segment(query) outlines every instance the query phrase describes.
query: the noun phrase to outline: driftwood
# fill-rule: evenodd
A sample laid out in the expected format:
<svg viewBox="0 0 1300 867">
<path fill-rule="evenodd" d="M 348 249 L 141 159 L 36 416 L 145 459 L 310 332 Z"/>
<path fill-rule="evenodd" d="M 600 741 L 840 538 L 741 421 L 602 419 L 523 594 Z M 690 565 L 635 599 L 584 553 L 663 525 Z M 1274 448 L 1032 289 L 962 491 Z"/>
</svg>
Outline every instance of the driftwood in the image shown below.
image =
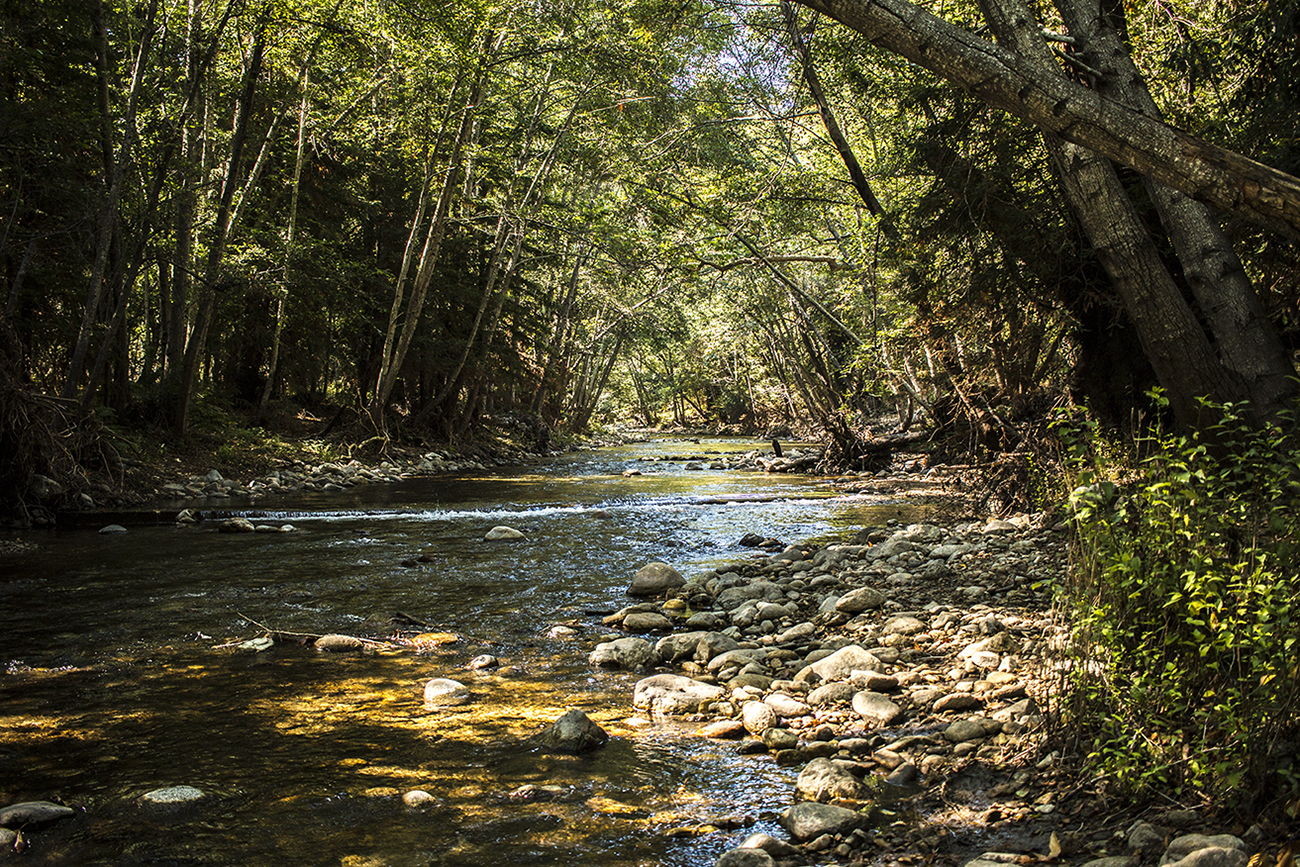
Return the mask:
<svg viewBox="0 0 1300 867">
<path fill-rule="evenodd" d="M 884 469 L 892 460 L 895 452 L 903 448 L 929 439 L 933 435 L 928 431 L 913 431 L 872 438 L 861 441 L 854 446 L 852 464 L 859 469 L 877 471 Z"/>
</svg>

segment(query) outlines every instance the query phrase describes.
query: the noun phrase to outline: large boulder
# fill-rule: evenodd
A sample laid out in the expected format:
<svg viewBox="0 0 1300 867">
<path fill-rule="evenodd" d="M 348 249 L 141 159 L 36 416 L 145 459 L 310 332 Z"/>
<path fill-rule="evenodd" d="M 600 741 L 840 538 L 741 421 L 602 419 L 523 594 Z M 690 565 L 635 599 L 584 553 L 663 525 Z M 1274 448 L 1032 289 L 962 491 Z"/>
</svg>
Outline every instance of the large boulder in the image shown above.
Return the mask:
<svg viewBox="0 0 1300 867">
<path fill-rule="evenodd" d="M 638 670 L 652 668 L 658 663 L 658 655 L 653 644 L 644 638 L 627 637 L 598 644 L 589 656 L 589 663 L 598 667 L 629 670 Z"/>
<path fill-rule="evenodd" d="M 541 749 L 552 752 L 577 753 L 587 752 L 604 745 L 608 740 L 608 734 L 582 711 L 578 709 L 570 709 L 564 714 L 548 729 L 536 737 Z"/>
<path fill-rule="evenodd" d="M 856 800 L 866 797 L 868 789 L 860 780 L 843 766 L 827 758 L 815 758 L 806 765 L 798 777 L 795 792 L 797 798 L 824 803 L 839 799 Z"/>
<path fill-rule="evenodd" d="M 686 581 L 680 573 L 670 565 L 660 562 L 651 562 L 637 571 L 627 592 L 628 595 L 636 597 L 652 597 L 662 595 L 668 591 L 684 585 Z"/>
<path fill-rule="evenodd" d="M 847 834 L 857 829 L 866 827 L 871 819 L 867 814 L 836 806 L 809 801 L 805 801 L 796 804 L 783 812 L 780 819 L 781 826 L 798 842 L 806 842 L 826 834 Z"/>
<path fill-rule="evenodd" d="M 660 674 L 644 678 L 635 685 L 633 703 L 638 709 L 667 714 L 688 714 L 697 712 L 703 704 L 717 700 L 724 695 L 724 690 L 716 685 L 703 683 L 684 676 L 671 674 Z"/>
</svg>

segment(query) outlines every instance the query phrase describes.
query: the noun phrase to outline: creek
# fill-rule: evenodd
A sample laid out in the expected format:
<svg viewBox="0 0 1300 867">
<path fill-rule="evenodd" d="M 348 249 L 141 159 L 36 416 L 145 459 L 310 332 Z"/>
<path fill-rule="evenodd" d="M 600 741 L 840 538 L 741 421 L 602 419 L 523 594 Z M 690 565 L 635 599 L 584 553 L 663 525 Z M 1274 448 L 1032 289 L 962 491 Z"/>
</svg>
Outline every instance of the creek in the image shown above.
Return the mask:
<svg viewBox="0 0 1300 867">
<path fill-rule="evenodd" d="M 917 518 L 917 506 L 876 497 L 838 494 L 826 479 L 688 468 L 686 461 L 653 460 L 678 453 L 703 458 L 762 447 L 748 440 L 650 443 L 578 452 L 526 466 L 258 500 L 255 521 L 294 524 L 295 533 L 219 534 L 211 520 L 194 527 L 134 527 L 125 535 L 49 531 L 37 552 L 0 560 L 0 804 L 54 798 L 85 811 L 32 836 L 26 864 L 341 865 L 345 867 L 428 865 L 707 865 L 756 829 L 779 835 L 773 815 L 789 801 L 795 772 L 695 735 L 691 723 L 658 720 L 648 727 L 629 726 L 634 673 L 594 671 L 585 658 L 605 629 L 598 614 L 622 608 L 631 574 L 650 560 L 668 561 L 686 575 L 754 554 L 736 543 L 748 532 L 790 541 L 843 539 L 865 525 Z M 400 610 L 458 638 L 424 648 L 362 655 L 327 654 L 283 642 L 260 654 L 214 649 L 263 632 L 253 621 L 279 630 L 383 637 Z M 611 734 L 610 744 L 588 756 L 542 755 L 526 742 L 571 707 L 582 708 Z M 469 685 L 475 700 L 464 707 L 427 711 L 420 696 L 424 681 L 447 676 Z M 141 803 L 144 792 L 180 784 L 199 788 L 206 797 L 177 806 Z M 523 542 L 484 542 L 484 532 L 499 524 L 526 532 Z M 426 790 L 434 801 L 419 811 L 404 806 L 401 794 Z M 482 653 L 502 660 L 498 670 L 468 671 L 465 664 Z M 550 787 L 546 799 L 511 796 L 527 785 Z M 550 637 L 555 623 L 578 629 L 577 638 Z M 433 561 L 410 568 L 400 562 L 423 553 Z M 233 500 L 199 508 L 250 509 Z"/>
</svg>

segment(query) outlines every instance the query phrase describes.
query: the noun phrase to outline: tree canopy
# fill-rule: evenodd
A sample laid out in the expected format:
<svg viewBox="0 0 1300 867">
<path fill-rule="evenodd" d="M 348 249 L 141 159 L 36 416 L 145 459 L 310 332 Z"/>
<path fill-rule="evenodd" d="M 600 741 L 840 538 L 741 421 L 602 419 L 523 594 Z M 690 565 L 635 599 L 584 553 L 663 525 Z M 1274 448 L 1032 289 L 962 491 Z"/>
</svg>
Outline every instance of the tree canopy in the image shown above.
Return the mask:
<svg viewBox="0 0 1300 867">
<path fill-rule="evenodd" d="M 14 0 L 0 14 L 0 250 L 11 375 L 35 390 L 117 417 L 187 429 L 197 402 L 217 400 L 267 422 L 298 407 L 343 409 L 383 433 L 403 425 L 455 440 L 488 415 L 528 416 L 549 431 L 621 420 L 759 431 L 794 422 L 823 432 L 846 461 L 882 412 L 969 428 L 973 444 L 1014 448 L 1018 422 L 1056 401 L 1088 401 L 1098 412 L 1123 419 L 1151 385 L 1162 384 L 1179 419 L 1194 422 L 1198 397 L 1247 402 L 1266 418 L 1290 400 L 1300 204 L 1293 10 L 1285 3 L 1214 9 L 1003 2 L 947 4 L 942 18 L 900 0 L 802 0 L 802 6 L 644 0 L 523 5 L 342 0 L 97 0 Z"/>
</svg>

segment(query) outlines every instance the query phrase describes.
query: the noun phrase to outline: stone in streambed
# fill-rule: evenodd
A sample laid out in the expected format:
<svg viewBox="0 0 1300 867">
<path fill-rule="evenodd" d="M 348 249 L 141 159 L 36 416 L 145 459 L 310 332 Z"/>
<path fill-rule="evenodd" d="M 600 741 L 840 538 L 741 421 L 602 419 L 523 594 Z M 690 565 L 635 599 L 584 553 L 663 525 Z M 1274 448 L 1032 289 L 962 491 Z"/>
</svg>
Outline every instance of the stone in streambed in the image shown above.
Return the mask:
<svg viewBox="0 0 1300 867">
<path fill-rule="evenodd" d="M 589 656 L 589 663 L 598 667 L 629 670 L 652 668 L 658 663 L 658 655 L 653 644 L 644 638 L 628 637 L 598 644 Z"/>
<path fill-rule="evenodd" d="M 1248 860 L 1245 850 L 1245 844 L 1240 838 L 1226 834 L 1213 835 L 1187 834 L 1174 839 L 1165 851 L 1159 863 L 1161 866 L 1177 864 L 1183 867 L 1244 867 Z"/>
<path fill-rule="evenodd" d="M 428 681 L 424 689 L 424 703 L 426 708 L 432 708 L 456 706 L 468 703 L 472 699 L 469 689 L 463 684 L 453 680 L 444 678 L 436 678 Z"/>
<path fill-rule="evenodd" d="M 627 595 L 635 597 L 651 597 L 661 595 L 672 589 L 685 585 L 685 580 L 679 572 L 668 564 L 655 561 L 644 566 L 635 573 L 631 584 L 627 591 Z"/>
<path fill-rule="evenodd" d="M 867 587 L 862 587 L 845 594 L 837 599 L 834 604 L 834 610 L 844 614 L 857 614 L 867 610 L 877 609 L 883 606 L 886 600 L 883 594 L 873 588 Z"/>
<path fill-rule="evenodd" d="M 900 707 L 894 703 L 884 694 L 868 691 L 864 691 L 854 694 L 852 701 L 853 709 L 867 722 L 879 727 L 887 725 L 895 720 L 902 712 Z"/>
<path fill-rule="evenodd" d="M 724 853 L 715 863 L 715 867 L 775 867 L 776 862 L 772 855 L 761 849 L 755 848 L 737 848 Z"/>
<path fill-rule="evenodd" d="M 796 797 L 805 800 L 825 803 L 839 799 L 854 800 L 865 798 L 869 789 L 855 776 L 841 765 L 827 758 L 815 758 L 806 765 L 797 779 L 795 791 Z"/>
<path fill-rule="evenodd" d="M 363 652 L 366 647 L 365 642 L 353 636 L 337 634 L 329 634 L 316 639 L 313 645 L 316 650 L 321 652 L 350 653 Z"/>
<path fill-rule="evenodd" d="M 200 800 L 207 795 L 202 791 L 194 786 L 182 785 L 155 789 L 146 793 L 141 797 L 142 801 L 154 804 L 171 804 L 186 803 Z"/>
<path fill-rule="evenodd" d="M 218 531 L 224 533 L 256 533 L 256 528 L 248 519 L 241 517 L 234 517 L 222 522 L 218 527 Z"/>
<path fill-rule="evenodd" d="M 484 541 L 517 541 L 524 540 L 526 537 L 524 533 L 514 528 L 506 526 L 496 526 L 489 530 L 484 537 Z"/>
<path fill-rule="evenodd" d="M 778 723 L 779 718 L 775 710 L 764 702 L 755 700 L 747 702 L 742 706 L 742 720 L 745 727 L 750 733 L 759 736 Z"/>
<path fill-rule="evenodd" d="M 0 827 L 11 828 L 20 828 L 39 825 L 60 820 L 72 816 L 75 812 L 72 808 L 46 801 L 33 801 L 14 804 L 0 810 Z"/>
<path fill-rule="evenodd" d="M 608 734 L 582 711 L 578 709 L 570 709 L 563 715 L 547 730 L 537 737 L 537 742 L 542 749 L 550 752 L 581 753 L 590 751 L 604 745 L 608 740 Z"/>
<path fill-rule="evenodd" d="M 795 676 L 794 680 L 815 685 L 831 681 L 847 679 L 854 670 L 878 670 L 883 667 L 879 659 L 859 645 L 849 645 L 801 669 Z"/>
<path fill-rule="evenodd" d="M 663 614 L 652 611 L 638 611 L 627 614 L 623 621 L 623 628 L 629 632 L 640 633 L 666 631 L 672 628 L 672 621 Z"/>
<path fill-rule="evenodd" d="M 698 630 L 667 636 L 659 640 L 655 647 L 656 652 L 666 662 L 674 663 L 683 658 L 690 658 L 700 664 L 705 664 L 718 655 L 737 649 L 739 645 L 735 639 L 716 631 Z"/>
<path fill-rule="evenodd" d="M 127 528 L 119 524 L 109 524 L 99 529 L 97 533 L 107 535 L 116 535 L 125 534 L 128 532 Z"/>
<path fill-rule="evenodd" d="M 634 687 L 634 706 L 639 709 L 668 714 L 686 714 L 698 712 L 702 704 L 716 701 L 724 695 L 724 690 L 719 686 L 703 683 L 680 675 L 658 674 L 641 680 Z"/>
<path fill-rule="evenodd" d="M 804 842 L 815 839 L 825 834 L 846 834 L 860 828 L 865 828 L 870 820 L 867 814 L 832 805 L 813 802 L 801 802 L 789 808 L 782 813 L 780 820 L 782 826 L 797 842 Z"/>
</svg>

